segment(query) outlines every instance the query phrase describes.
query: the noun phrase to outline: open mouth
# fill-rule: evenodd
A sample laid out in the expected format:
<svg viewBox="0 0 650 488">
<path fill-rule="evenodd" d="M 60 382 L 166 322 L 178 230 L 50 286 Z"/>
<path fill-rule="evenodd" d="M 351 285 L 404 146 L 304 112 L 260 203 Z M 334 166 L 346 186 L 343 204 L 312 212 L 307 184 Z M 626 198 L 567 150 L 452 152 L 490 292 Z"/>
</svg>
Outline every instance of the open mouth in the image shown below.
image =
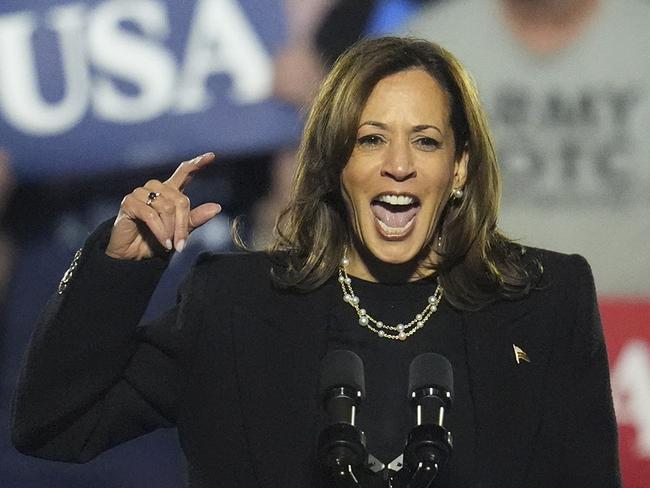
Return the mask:
<svg viewBox="0 0 650 488">
<path fill-rule="evenodd" d="M 380 233 L 389 238 L 400 238 L 406 236 L 413 226 L 416 216 L 420 209 L 420 202 L 418 198 L 411 195 L 381 194 L 371 202 L 371 208 L 375 218 Z"/>
</svg>

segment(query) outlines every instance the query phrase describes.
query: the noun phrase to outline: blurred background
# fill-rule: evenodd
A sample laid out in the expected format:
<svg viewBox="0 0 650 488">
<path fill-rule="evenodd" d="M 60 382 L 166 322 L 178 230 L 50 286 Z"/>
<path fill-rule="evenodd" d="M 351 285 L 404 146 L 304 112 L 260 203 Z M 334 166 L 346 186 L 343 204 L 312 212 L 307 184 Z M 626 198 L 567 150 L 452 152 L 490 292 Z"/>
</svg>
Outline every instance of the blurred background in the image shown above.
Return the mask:
<svg viewBox="0 0 650 488">
<path fill-rule="evenodd" d="M 76 251 L 94 226 L 116 214 L 122 196 L 151 178 L 165 179 L 180 161 L 211 150 L 218 154 L 218 160 L 192 183 L 188 192 L 194 202 L 219 201 L 225 212 L 191 236 L 187 250 L 175 257 L 147 312 L 155 315 L 173 301 L 177 284 L 199 252 L 230 250 L 229 220 L 242 214 L 248 241 L 259 248 L 267 243 L 277 213 L 286 200 L 303 116 L 323 74 L 342 51 L 359 37 L 392 33 L 417 35 L 440 43 L 459 57 L 475 78 L 490 119 L 502 167 L 504 183 L 501 226 L 507 234 L 527 244 L 585 256 L 593 266 L 608 345 L 615 403 L 621 436 L 621 458 L 626 488 L 646 488 L 650 479 L 650 29 L 650 2 L 643 0 L 2 0 L 0 7 L 0 486 L 11 488 L 168 488 L 184 486 L 183 464 L 174 431 L 161 431 L 119 447 L 82 466 L 36 460 L 18 454 L 10 445 L 8 426 L 12 390 L 31 328 Z"/>
</svg>

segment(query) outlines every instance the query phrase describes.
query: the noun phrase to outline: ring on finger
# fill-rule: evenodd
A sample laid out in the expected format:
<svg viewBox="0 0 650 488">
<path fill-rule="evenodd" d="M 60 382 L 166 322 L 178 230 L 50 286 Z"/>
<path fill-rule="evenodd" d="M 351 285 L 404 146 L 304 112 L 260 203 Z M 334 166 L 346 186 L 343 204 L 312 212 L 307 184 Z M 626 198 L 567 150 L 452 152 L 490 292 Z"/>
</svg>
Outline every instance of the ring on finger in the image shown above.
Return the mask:
<svg viewBox="0 0 650 488">
<path fill-rule="evenodd" d="M 153 192 L 153 191 L 148 194 L 148 196 L 146 202 L 145 202 L 147 206 L 151 206 L 154 201 L 160 196 L 160 192 Z"/>
</svg>

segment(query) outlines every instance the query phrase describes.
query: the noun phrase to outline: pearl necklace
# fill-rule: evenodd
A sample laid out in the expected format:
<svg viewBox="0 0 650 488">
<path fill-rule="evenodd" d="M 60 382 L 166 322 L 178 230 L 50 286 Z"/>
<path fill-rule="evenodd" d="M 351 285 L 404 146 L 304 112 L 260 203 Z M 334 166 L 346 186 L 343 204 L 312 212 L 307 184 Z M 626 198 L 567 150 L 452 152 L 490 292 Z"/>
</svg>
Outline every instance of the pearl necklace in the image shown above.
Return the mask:
<svg viewBox="0 0 650 488">
<path fill-rule="evenodd" d="M 410 321 L 405 324 L 400 323 L 394 326 L 388 325 L 380 321 L 369 315 L 365 309 L 360 307 L 359 297 L 354 292 L 351 285 L 351 279 L 348 275 L 345 269 L 349 262 L 348 258 L 344 257 L 341 262 L 338 272 L 338 280 L 341 286 L 343 293 L 343 300 L 354 308 L 358 316 L 358 322 L 360 326 L 367 328 L 382 338 L 404 341 L 418 330 L 423 327 L 432 314 L 436 312 L 443 295 L 443 289 L 438 279 L 436 278 L 437 285 L 433 295 L 429 296 L 425 308 Z"/>
</svg>

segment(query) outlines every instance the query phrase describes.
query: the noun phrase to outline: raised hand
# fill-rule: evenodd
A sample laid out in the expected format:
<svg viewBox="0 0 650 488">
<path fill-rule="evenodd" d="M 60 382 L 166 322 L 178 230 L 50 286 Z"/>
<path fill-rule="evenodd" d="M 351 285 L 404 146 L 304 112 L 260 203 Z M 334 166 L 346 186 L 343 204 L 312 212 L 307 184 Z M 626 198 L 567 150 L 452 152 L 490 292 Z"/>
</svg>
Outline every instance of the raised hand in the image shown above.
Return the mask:
<svg viewBox="0 0 650 488">
<path fill-rule="evenodd" d="M 211 219 L 221 211 L 221 206 L 216 203 L 207 203 L 192 209 L 189 198 L 182 192 L 195 173 L 212 162 L 215 157 L 213 153 L 207 153 L 191 160 L 182 162 L 169 179 L 163 182 L 156 180 L 150 180 L 142 187 L 137 188 L 122 200 L 119 212 L 114 224 L 106 252 L 109 257 L 125 260 L 140 260 L 163 254 L 172 250 L 182 251 L 191 232 Z"/>
</svg>

